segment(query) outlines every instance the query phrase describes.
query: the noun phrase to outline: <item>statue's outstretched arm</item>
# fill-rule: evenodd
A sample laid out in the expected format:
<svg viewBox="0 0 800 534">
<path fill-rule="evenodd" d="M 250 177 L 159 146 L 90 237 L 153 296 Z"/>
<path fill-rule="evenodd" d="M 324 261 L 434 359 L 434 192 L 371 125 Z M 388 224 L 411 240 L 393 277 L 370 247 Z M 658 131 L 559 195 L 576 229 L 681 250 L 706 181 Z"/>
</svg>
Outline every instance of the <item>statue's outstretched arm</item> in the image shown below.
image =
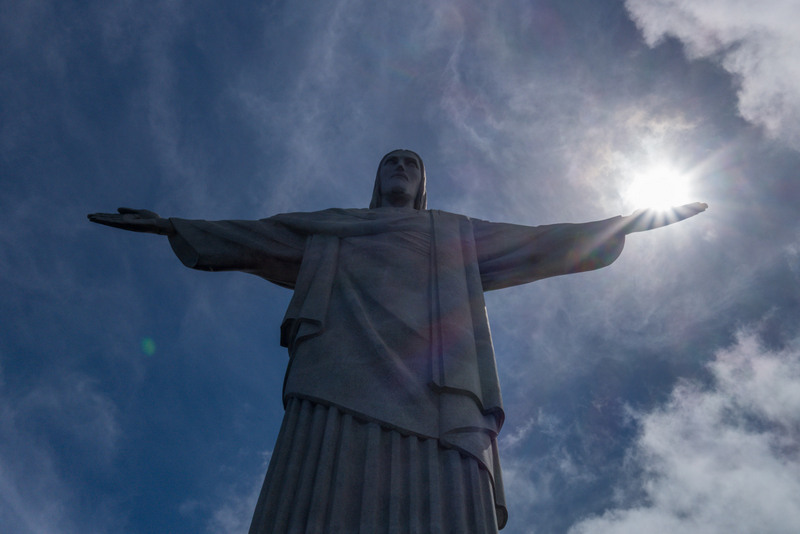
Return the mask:
<svg viewBox="0 0 800 534">
<path fill-rule="evenodd" d="M 162 218 L 156 213 L 149 210 L 120 207 L 117 213 L 98 213 L 88 214 L 88 219 L 92 222 L 126 230 L 140 232 L 151 233 L 170 236 L 175 234 L 175 230 L 169 219 Z"/>
<path fill-rule="evenodd" d="M 650 230 L 668 225 L 694 216 L 704 211 L 708 208 L 707 204 L 699 202 L 693 203 L 671 208 L 665 211 L 652 209 L 643 209 L 635 211 L 632 215 L 622 217 L 620 232 L 626 234 Z"/>
</svg>

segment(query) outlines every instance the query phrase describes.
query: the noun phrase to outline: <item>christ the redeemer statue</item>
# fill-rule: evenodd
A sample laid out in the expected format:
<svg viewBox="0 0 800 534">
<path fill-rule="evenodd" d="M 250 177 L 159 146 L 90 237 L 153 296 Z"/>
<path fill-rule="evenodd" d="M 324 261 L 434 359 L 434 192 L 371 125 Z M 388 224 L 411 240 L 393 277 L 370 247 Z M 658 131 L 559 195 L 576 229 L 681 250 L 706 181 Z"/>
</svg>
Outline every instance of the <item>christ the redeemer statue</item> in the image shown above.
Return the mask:
<svg viewBox="0 0 800 534">
<path fill-rule="evenodd" d="M 289 213 L 255 221 L 210 221 L 161 218 L 152 211 L 120 208 L 118 214 L 91 214 L 90 221 L 128 230 L 167 235 L 174 252 L 187 267 L 209 271 L 245 271 L 295 291 L 281 326 L 281 344 L 287 347 L 290 357 L 283 389 L 285 415 L 250 528 L 250 533 L 493 533 L 505 525 L 507 517 L 497 443 L 504 416 L 483 292 L 555 276 L 601 268 L 613 262 L 621 252 L 626 234 L 650 229 L 690 217 L 707 208 L 701 202 L 676 208 L 672 219 L 656 219 L 647 211 L 584 224 L 559 224 L 533 227 L 484 221 L 426 208 L 426 174 L 421 158 L 410 150 L 399 150 L 388 153 L 380 162 L 369 209 L 333 209 L 310 213 Z"/>
</svg>

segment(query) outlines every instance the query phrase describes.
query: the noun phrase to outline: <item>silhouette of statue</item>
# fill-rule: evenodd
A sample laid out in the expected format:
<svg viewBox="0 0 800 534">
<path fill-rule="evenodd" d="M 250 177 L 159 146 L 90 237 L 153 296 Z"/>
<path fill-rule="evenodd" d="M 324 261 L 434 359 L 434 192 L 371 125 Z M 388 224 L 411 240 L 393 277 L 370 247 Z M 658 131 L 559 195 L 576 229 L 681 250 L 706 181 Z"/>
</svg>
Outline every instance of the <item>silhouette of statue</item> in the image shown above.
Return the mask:
<svg viewBox="0 0 800 534">
<path fill-rule="evenodd" d="M 613 262 L 621 252 L 626 234 L 650 229 L 693 216 L 708 207 L 700 202 L 676 208 L 668 221 L 646 210 L 597 222 L 532 227 L 488 222 L 426 208 L 426 174 L 421 158 L 410 150 L 396 150 L 381 158 L 369 209 L 331 209 L 319 212 L 282 214 L 256 221 L 205 221 L 165 219 L 150 211 L 120 208 L 118 214 L 90 214 L 91 221 L 123 229 L 167 235 L 174 252 L 187 267 L 210 271 L 243 270 L 295 291 L 281 327 L 281 341 L 290 354 L 283 390 L 285 416 L 252 521 L 250 533 L 315 532 L 412 532 L 473 533 L 496 532 L 508 520 L 496 441 L 504 417 L 483 292 L 555 276 L 601 268 Z"/>
</svg>

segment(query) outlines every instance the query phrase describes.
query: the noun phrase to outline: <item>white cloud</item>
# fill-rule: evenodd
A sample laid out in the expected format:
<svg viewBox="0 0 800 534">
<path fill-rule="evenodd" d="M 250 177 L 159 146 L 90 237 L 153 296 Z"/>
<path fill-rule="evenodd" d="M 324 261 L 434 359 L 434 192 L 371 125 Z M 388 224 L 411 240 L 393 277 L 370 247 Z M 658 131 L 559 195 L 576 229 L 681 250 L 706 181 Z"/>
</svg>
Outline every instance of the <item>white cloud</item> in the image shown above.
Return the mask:
<svg viewBox="0 0 800 534">
<path fill-rule="evenodd" d="M 800 345 L 778 352 L 766 351 L 752 334 L 742 334 L 733 348 L 720 352 L 709 367 L 714 379 L 713 388 L 704 388 L 695 382 L 686 382 L 676 387 L 669 402 L 664 408 L 640 417 L 642 431 L 631 457 L 634 464 L 642 469 L 641 486 L 644 491 L 635 502 L 577 524 L 569 531 L 573 534 L 592 533 L 598 534 L 638 532 L 659 533 L 685 532 L 700 533 L 793 533 L 800 522 L 800 396 Z"/>
<path fill-rule="evenodd" d="M 749 121 L 764 127 L 769 135 L 780 138 L 796 149 L 800 149 L 800 93 L 796 89 L 800 83 L 800 60 L 797 51 L 800 47 L 800 34 L 797 30 L 797 22 L 800 18 L 800 4 L 795 0 L 771 0 L 763 2 L 732 2 L 728 0 L 707 0 L 699 3 L 689 0 L 626 0 L 626 5 L 649 45 L 653 46 L 668 35 L 675 36 L 683 42 L 690 58 L 710 58 L 719 62 L 725 69 L 736 77 L 739 84 L 739 109 L 742 116 Z"/>
</svg>

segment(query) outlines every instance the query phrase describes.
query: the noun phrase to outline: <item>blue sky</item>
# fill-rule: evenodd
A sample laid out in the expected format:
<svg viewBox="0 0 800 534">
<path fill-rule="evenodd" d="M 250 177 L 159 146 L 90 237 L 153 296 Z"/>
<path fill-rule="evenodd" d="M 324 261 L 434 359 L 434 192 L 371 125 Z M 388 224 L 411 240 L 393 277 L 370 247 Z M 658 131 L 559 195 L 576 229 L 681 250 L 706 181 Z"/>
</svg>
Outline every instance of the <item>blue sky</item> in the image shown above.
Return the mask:
<svg viewBox="0 0 800 534">
<path fill-rule="evenodd" d="M 429 173 L 429 206 L 490 220 L 534 225 L 594 220 L 631 212 L 639 206 L 626 193 L 634 181 L 665 164 L 686 181 L 688 199 L 709 202 L 709 212 L 675 226 L 631 236 L 620 259 L 610 268 L 486 294 L 507 416 L 500 443 L 512 533 L 794 532 L 800 521 L 800 179 L 800 64 L 797 2 L 734 3 L 721 0 L 538 1 L 330 2 L 81 2 L 0 0 L 0 343 L 0 522 L 9 533 L 132 532 L 245 532 L 281 420 L 280 391 L 287 355 L 278 345 L 278 328 L 290 293 L 244 273 L 200 273 L 183 268 L 162 237 L 121 232 L 88 223 L 85 214 L 125 206 L 152 209 L 167 217 L 256 219 L 280 212 L 367 206 L 379 157 L 403 146 L 421 153 Z"/>
</svg>

